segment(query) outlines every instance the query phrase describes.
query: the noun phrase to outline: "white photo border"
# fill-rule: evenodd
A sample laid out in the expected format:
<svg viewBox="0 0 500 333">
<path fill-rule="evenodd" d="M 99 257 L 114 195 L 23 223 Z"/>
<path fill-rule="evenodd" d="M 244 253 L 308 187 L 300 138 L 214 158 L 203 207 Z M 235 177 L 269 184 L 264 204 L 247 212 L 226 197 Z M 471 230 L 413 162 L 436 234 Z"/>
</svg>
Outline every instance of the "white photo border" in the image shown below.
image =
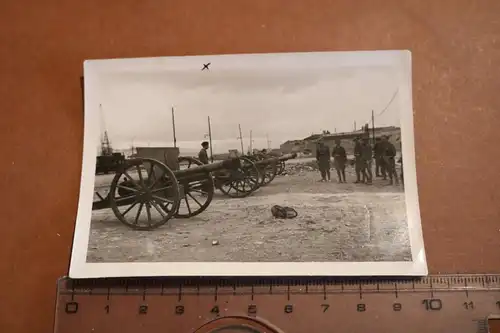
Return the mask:
<svg viewBox="0 0 500 333">
<path fill-rule="evenodd" d="M 411 52 L 407 50 L 383 50 L 381 51 L 353 51 L 239 54 L 141 58 L 85 60 L 84 65 L 84 135 L 80 192 L 69 272 L 69 278 L 141 277 L 148 276 L 426 276 L 428 272 L 421 223 L 417 182 L 414 134 L 412 93 L 412 69 Z M 91 223 L 93 195 L 94 191 L 96 149 L 100 133 L 99 114 L 99 75 L 104 72 L 117 71 L 143 71 L 201 69 L 203 64 L 210 62 L 218 67 L 233 68 L 267 67 L 272 68 L 301 65 L 305 64 L 311 67 L 328 66 L 334 53 L 336 68 L 340 63 L 344 66 L 399 66 L 399 93 L 402 153 L 404 157 L 405 197 L 412 261 L 406 262 L 172 262 L 138 263 L 87 263 L 87 255 Z"/>
</svg>

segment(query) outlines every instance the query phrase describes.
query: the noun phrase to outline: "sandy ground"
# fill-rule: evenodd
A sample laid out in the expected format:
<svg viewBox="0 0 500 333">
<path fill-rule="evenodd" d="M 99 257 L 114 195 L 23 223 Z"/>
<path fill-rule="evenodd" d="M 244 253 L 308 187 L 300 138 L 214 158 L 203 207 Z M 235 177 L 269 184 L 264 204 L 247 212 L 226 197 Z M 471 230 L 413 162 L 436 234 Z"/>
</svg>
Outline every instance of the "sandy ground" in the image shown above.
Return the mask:
<svg viewBox="0 0 500 333">
<path fill-rule="evenodd" d="M 272 183 L 256 191 L 252 196 L 240 199 L 225 198 L 218 190 L 208 209 L 197 216 L 187 219 L 171 219 L 168 224 L 151 231 L 135 231 L 120 223 L 109 209 L 93 211 L 87 262 L 158 262 L 181 261 L 411 261 L 403 186 L 387 186 L 387 181 L 376 179 L 373 185 L 353 184 L 355 177 L 352 167 L 347 167 L 347 184 L 337 184 L 334 170 L 331 183 L 318 183 L 319 173 L 311 167 L 302 165 L 306 160 L 297 160 L 287 164 L 288 175 L 276 177 Z M 274 204 L 293 207 L 298 213 L 297 218 L 284 220 L 272 218 L 271 209 Z M 105 185 L 111 181 L 113 175 L 97 176 L 96 185 Z"/>
</svg>

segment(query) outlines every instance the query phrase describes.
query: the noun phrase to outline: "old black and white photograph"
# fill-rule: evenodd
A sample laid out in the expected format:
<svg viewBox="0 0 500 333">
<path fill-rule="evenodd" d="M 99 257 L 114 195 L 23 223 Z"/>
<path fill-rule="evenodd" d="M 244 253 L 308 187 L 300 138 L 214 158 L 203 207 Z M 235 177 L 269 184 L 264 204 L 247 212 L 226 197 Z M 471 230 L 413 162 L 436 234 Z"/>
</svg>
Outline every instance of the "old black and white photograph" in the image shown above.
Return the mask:
<svg viewBox="0 0 500 333">
<path fill-rule="evenodd" d="M 411 65 L 411 53 L 405 50 L 386 51 L 310 52 L 87 60 L 84 64 L 84 100 L 85 122 L 81 187 L 69 277 L 170 276 L 305 275 L 427 275 L 427 266 L 420 222 L 414 140 Z"/>
</svg>

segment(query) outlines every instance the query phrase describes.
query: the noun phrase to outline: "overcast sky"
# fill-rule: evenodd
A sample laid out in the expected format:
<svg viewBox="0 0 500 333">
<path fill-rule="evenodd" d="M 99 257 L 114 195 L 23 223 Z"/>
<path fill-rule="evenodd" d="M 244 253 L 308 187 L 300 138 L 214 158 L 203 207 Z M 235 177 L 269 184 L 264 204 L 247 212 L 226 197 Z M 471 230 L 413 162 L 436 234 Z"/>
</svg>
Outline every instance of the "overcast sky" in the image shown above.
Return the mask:
<svg viewBox="0 0 500 333">
<path fill-rule="evenodd" d="M 101 130 L 106 129 L 113 146 L 120 149 L 136 146 L 173 146 L 171 107 L 175 108 L 175 117 L 177 144 L 184 150 L 198 150 L 208 131 L 207 116 L 211 117 L 213 147 L 215 153 L 225 152 L 229 149 L 241 149 L 237 124 L 241 124 L 245 151 L 249 145 L 250 130 L 252 131 L 254 148 L 267 148 L 267 135 L 273 149 L 289 139 L 301 139 L 313 133 L 318 133 L 324 130 L 343 132 L 352 130 L 356 121 L 358 129 L 363 123 L 371 120 L 371 109 L 377 115 L 386 107 L 398 89 L 397 67 L 370 66 L 318 69 L 285 69 L 269 70 L 229 69 L 204 71 L 198 70 L 164 70 L 156 72 L 113 72 L 100 76 Z M 399 103 L 397 93 L 394 100 L 383 114 L 375 118 L 376 126 L 399 126 Z"/>
</svg>

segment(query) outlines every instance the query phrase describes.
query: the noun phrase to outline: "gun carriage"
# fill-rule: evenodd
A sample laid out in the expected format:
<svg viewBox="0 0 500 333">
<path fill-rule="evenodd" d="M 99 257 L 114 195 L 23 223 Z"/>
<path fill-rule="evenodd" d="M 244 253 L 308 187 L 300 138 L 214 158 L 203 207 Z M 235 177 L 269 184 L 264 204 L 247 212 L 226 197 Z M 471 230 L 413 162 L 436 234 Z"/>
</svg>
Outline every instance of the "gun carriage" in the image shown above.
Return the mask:
<svg viewBox="0 0 500 333">
<path fill-rule="evenodd" d="M 262 153 L 259 153 L 251 155 L 252 160 L 259 161 L 266 159 L 277 157 L 281 157 L 271 154 Z M 276 175 L 282 175 L 285 169 L 285 161 L 287 160 L 282 160 L 277 163 L 277 170 Z"/>
<path fill-rule="evenodd" d="M 277 157 L 272 157 L 267 155 L 259 154 L 255 155 L 251 155 L 247 157 L 254 162 L 262 176 L 261 179 L 260 186 L 265 186 L 269 184 L 276 176 L 283 173 L 285 166 L 285 162 L 290 159 L 296 158 L 297 154 L 293 153 L 291 154 L 287 154 Z"/>
<path fill-rule="evenodd" d="M 235 157 L 239 162 L 238 168 L 230 168 L 218 169 L 212 173 L 213 179 L 213 186 L 225 195 L 232 198 L 242 198 L 248 196 L 260 187 L 261 181 L 261 175 L 258 168 L 253 161 L 245 157 Z M 202 162 L 195 158 L 185 156 L 187 157 L 179 157 L 179 163 L 187 168 L 203 166 Z"/>
<path fill-rule="evenodd" d="M 241 169 L 240 159 L 234 158 L 206 165 L 200 165 L 190 168 L 180 168 L 178 154 L 178 150 L 168 151 L 161 156 L 161 151 L 137 148 L 138 152 L 136 158 L 126 160 L 118 167 L 109 187 L 108 195 L 104 196 L 96 191 L 97 200 L 93 202 L 92 210 L 111 209 L 118 220 L 132 229 L 141 230 L 151 230 L 162 226 L 172 218 L 188 218 L 197 215 L 206 210 L 212 200 L 214 193 L 214 179 L 211 173 L 223 170 L 228 170 L 232 171 Z"/>
</svg>

